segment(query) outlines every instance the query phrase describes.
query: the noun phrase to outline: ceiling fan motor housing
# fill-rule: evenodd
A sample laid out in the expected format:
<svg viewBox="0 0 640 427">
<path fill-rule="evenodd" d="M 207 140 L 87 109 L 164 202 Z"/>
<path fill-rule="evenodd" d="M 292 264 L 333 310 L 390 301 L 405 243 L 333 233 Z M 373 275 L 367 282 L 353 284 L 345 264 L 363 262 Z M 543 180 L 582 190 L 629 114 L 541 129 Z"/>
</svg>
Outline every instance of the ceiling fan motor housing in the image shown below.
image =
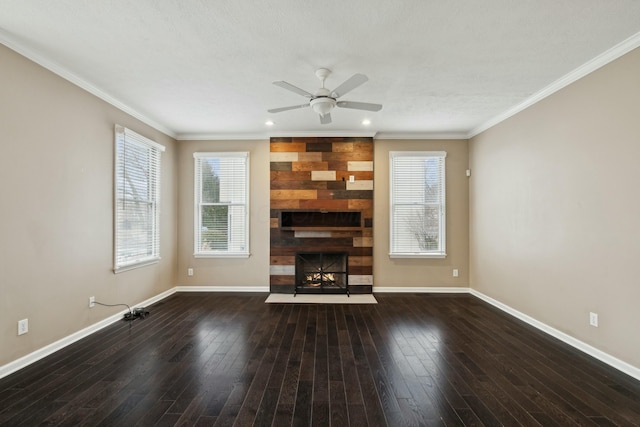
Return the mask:
<svg viewBox="0 0 640 427">
<path fill-rule="evenodd" d="M 310 101 L 310 105 L 315 112 L 323 116 L 331 111 L 336 105 L 336 100 L 328 96 L 321 96 L 315 98 Z"/>
</svg>

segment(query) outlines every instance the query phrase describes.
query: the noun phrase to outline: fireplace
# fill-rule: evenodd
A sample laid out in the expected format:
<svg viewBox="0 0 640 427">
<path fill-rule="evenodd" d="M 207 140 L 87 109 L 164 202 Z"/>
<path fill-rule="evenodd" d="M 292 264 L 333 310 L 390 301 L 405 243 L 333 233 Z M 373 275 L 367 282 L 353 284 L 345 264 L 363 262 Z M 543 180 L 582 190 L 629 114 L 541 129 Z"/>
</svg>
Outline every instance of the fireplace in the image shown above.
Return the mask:
<svg viewBox="0 0 640 427">
<path fill-rule="evenodd" d="M 349 294 L 348 279 L 348 252 L 297 252 L 295 258 L 295 289 L 294 294 L 301 293 L 312 293 Z"/>
<path fill-rule="evenodd" d="M 320 293 L 324 292 L 356 294 L 373 293 L 373 139 L 368 137 L 276 137 L 270 139 L 270 247 L 269 276 L 270 292 L 294 294 L 298 292 Z M 295 258 L 303 253 L 321 265 L 314 268 L 301 266 L 302 260 Z M 337 262 L 338 269 L 327 265 L 332 252 L 346 254 L 345 259 Z M 323 253 L 322 257 L 308 254 Z M 305 269 L 310 272 L 301 275 Z"/>
</svg>

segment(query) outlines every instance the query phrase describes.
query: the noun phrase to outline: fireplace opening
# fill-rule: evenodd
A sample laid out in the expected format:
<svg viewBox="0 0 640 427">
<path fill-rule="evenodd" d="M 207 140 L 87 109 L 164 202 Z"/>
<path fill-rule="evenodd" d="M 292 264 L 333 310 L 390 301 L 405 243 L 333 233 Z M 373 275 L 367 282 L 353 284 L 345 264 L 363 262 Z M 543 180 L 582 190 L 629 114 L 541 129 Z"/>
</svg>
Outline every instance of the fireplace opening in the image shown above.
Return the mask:
<svg viewBox="0 0 640 427">
<path fill-rule="evenodd" d="M 344 293 L 349 294 L 348 285 L 348 256 L 347 252 L 297 252 L 295 259 L 295 293 Z"/>
</svg>

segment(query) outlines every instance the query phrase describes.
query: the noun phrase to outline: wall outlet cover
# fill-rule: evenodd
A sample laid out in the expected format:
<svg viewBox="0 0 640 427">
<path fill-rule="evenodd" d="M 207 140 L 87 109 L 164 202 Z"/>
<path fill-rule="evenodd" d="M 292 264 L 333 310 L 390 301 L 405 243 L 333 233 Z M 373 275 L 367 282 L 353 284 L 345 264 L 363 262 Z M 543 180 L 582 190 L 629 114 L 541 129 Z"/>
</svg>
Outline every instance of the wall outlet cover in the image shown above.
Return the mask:
<svg viewBox="0 0 640 427">
<path fill-rule="evenodd" d="M 596 327 L 598 327 L 598 314 L 593 312 L 590 312 L 589 319 L 590 325 Z"/>
<path fill-rule="evenodd" d="M 27 333 L 28 331 L 28 319 L 24 319 L 19 321 L 18 322 L 18 335 L 22 335 Z"/>
</svg>

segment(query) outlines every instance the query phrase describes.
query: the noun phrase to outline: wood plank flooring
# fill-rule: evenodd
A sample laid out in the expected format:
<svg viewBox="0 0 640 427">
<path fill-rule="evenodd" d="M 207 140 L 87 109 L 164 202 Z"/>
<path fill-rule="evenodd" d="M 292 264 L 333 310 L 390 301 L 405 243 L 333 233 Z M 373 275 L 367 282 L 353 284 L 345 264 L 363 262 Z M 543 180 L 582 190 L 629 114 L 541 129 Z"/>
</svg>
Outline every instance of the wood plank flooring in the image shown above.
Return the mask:
<svg viewBox="0 0 640 427">
<path fill-rule="evenodd" d="M 150 307 L 151 316 L 131 323 L 118 322 L 0 381 L 0 426 L 66 425 L 115 426 L 376 426 L 572 426 L 640 426 L 640 382 L 625 375 L 520 322 L 470 295 L 376 294 L 378 305 L 264 304 L 267 294 L 178 293 Z"/>
</svg>

